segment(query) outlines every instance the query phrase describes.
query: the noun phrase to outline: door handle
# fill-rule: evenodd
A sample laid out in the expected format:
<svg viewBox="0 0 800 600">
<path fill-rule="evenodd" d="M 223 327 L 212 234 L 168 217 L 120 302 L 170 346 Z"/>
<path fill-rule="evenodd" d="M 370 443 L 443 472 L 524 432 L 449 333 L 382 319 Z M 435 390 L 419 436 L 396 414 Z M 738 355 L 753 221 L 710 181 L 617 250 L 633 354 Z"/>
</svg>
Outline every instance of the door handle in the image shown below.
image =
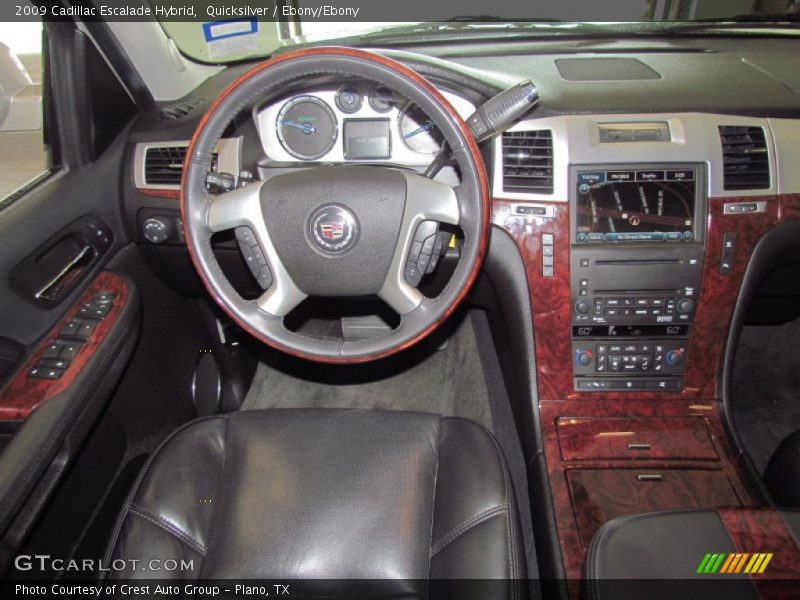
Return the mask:
<svg viewBox="0 0 800 600">
<path fill-rule="evenodd" d="M 83 271 L 83 267 L 90 262 L 94 258 L 95 250 L 91 245 L 85 245 L 79 250 L 75 256 L 71 259 L 33 295 L 36 299 L 53 301 L 59 297 L 62 290 L 78 275 Z"/>
</svg>

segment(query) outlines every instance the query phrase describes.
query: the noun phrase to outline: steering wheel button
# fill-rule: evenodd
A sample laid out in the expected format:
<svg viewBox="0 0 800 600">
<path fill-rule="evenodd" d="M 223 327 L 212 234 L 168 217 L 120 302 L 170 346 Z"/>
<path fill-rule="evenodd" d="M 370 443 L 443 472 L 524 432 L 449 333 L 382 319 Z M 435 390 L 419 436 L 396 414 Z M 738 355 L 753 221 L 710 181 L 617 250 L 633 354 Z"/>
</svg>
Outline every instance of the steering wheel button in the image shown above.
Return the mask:
<svg viewBox="0 0 800 600">
<path fill-rule="evenodd" d="M 439 232 L 435 238 L 435 241 L 433 251 L 433 255 L 440 255 L 444 252 L 446 238 L 447 236 L 446 232 Z"/>
<path fill-rule="evenodd" d="M 416 263 L 422 251 L 423 246 L 422 242 L 414 241 L 411 248 L 408 259 L 411 263 Z"/>
<path fill-rule="evenodd" d="M 425 239 L 422 246 L 422 254 L 430 254 L 433 252 L 436 236 L 432 235 Z"/>
<path fill-rule="evenodd" d="M 254 235 L 252 231 L 248 227 L 240 226 L 235 229 L 235 234 L 237 239 L 243 242 L 249 246 L 256 244 L 256 240 Z"/>
<path fill-rule="evenodd" d="M 240 241 L 239 247 L 242 254 L 245 260 L 248 265 L 253 264 L 255 261 L 253 253 L 251 247 L 247 245 Z"/>
<path fill-rule="evenodd" d="M 422 278 L 422 274 L 416 265 L 412 264 L 407 264 L 405 269 L 404 274 L 406 280 L 410 285 L 414 287 L 418 286 Z"/>
<path fill-rule="evenodd" d="M 426 240 L 431 236 L 434 235 L 438 232 L 438 223 L 434 221 L 427 220 L 420 223 L 417 228 L 414 240 L 422 242 Z"/>
<path fill-rule="evenodd" d="M 272 275 L 268 265 L 265 264 L 260 266 L 256 275 L 256 278 L 259 284 L 263 289 L 267 289 L 271 286 L 272 282 Z"/>
<path fill-rule="evenodd" d="M 428 266 L 426 270 L 425 269 L 425 274 L 429 274 L 433 272 L 436 268 L 438 264 L 441 254 L 434 253 Z"/>
<path fill-rule="evenodd" d="M 260 266 L 268 264 L 267 263 L 266 259 L 261 249 L 257 244 L 251 248 L 252 254 L 256 264 Z"/>
<path fill-rule="evenodd" d="M 419 258 L 417 265 L 418 269 L 421 273 L 425 273 L 429 265 L 431 257 L 431 253 L 427 253 L 423 252 Z"/>
</svg>

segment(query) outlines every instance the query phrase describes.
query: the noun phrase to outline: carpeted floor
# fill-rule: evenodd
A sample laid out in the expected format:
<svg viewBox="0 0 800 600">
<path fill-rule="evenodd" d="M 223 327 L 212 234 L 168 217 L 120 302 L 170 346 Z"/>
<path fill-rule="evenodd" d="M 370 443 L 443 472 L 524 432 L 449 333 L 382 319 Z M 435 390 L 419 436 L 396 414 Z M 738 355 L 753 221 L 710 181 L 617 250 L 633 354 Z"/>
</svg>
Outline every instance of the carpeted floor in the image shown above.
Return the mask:
<svg viewBox="0 0 800 600">
<path fill-rule="evenodd" d="M 337 365 L 329 366 L 282 360 L 278 355 L 259 363 L 252 385 L 243 405 L 242 410 L 273 408 L 370 408 L 424 412 L 469 418 L 494 431 L 485 380 L 477 347 L 477 341 L 471 319 L 460 319 L 444 349 L 438 350 L 430 345 L 420 351 L 378 364 L 353 367 Z"/>
<path fill-rule="evenodd" d="M 736 427 L 745 447 L 759 471 L 763 473 L 768 461 L 778 444 L 789 434 L 800 429 L 800 319 L 778 326 L 748 326 L 743 328 L 736 358 L 732 386 L 731 407 Z"/>
</svg>

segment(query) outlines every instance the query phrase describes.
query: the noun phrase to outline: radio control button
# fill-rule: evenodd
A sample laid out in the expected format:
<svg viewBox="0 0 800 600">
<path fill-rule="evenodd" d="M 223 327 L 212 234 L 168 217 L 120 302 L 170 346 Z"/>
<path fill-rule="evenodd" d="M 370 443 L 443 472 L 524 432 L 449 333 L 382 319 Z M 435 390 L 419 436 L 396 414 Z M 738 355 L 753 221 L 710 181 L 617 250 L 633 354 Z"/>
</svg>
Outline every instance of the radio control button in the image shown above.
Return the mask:
<svg viewBox="0 0 800 600">
<path fill-rule="evenodd" d="M 591 309 L 591 305 L 588 300 L 583 299 L 579 299 L 575 304 L 575 311 L 579 314 L 585 315 L 589 313 Z"/>
<path fill-rule="evenodd" d="M 694 307 L 694 300 L 687 298 L 679 299 L 676 306 L 678 312 L 682 314 L 686 314 L 691 312 Z"/>
</svg>

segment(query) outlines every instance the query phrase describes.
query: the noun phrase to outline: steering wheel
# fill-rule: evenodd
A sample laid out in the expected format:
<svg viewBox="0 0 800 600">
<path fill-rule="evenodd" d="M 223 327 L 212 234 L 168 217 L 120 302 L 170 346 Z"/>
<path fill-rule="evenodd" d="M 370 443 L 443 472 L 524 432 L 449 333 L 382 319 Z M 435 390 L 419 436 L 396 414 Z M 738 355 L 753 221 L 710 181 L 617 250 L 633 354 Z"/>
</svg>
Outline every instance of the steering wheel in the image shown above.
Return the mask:
<svg viewBox="0 0 800 600">
<path fill-rule="evenodd" d="M 490 218 L 487 178 L 479 150 L 466 125 L 447 100 L 425 79 L 402 64 L 371 52 L 348 48 L 326 47 L 288 52 L 260 64 L 230 83 L 203 116 L 189 144 L 182 179 L 181 208 L 187 246 L 195 267 L 212 297 L 239 325 L 266 344 L 293 355 L 320 362 L 355 363 L 387 357 L 418 342 L 450 316 L 469 291 L 479 272 L 487 247 Z M 461 183 L 454 188 L 418 174 L 381 166 L 318 166 L 276 175 L 215 196 L 206 189 L 207 169 L 217 142 L 238 113 L 283 94 L 288 86 L 307 78 L 320 76 L 353 77 L 374 81 L 400 93 L 422 109 L 444 136 L 460 171 Z M 308 296 L 335 297 L 359 297 L 377 295 L 401 316 L 398 326 L 383 336 L 357 341 L 315 339 L 287 328 L 283 318 Z M 431 230 L 429 221 L 459 226 L 464 236 L 459 260 L 447 285 L 436 298 L 427 298 L 406 278 Z M 234 228 L 244 254 L 252 254 L 260 267 L 258 279 L 265 291 L 256 299 L 243 299 L 224 275 L 211 249 L 211 235 Z"/>
</svg>

